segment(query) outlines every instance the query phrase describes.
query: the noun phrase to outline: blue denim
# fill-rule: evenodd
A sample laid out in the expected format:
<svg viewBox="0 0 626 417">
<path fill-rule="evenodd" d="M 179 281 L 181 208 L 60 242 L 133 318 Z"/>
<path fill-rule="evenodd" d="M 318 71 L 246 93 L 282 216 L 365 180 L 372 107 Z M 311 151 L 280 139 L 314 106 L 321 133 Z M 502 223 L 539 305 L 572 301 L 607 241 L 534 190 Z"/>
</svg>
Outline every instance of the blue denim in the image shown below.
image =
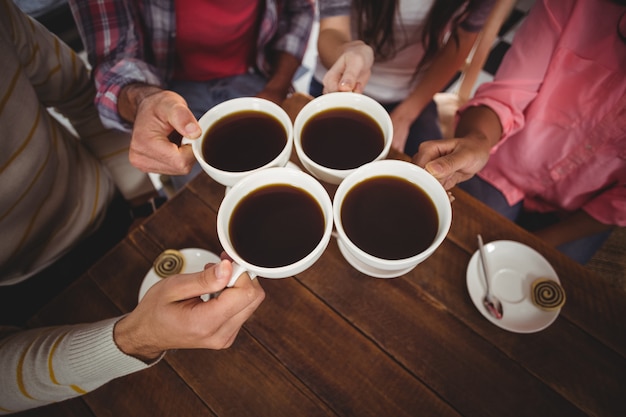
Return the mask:
<svg viewBox="0 0 626 417">
<path fill-rule="evenodd" d="M 195 81 L 173 80 L 170 82 L 169 89 L 179 94 L 186 100 L 188 105 L 194 116 L 198 119 L 208 110 L 218 104 L 234 98 L 255 96 L 265 87 L 267 80 L 263 75 L 256 73 L 247 73 L 240 75 L 208 81 Z M 203 171 L 197 162 L 189 174 L 181 176 L 171 176 L 172 185 L 175 190 L 179 190 L 199 173 Z"/>
<path fill-rule="evenodd" d="M 490 184 L 476 175 L 469 180 L 458 184 L 458 187 L 467 192 L 507 218 L 531 232 L 548 226 L 556 223 L 560 219 L 553 213 L 545 213 L 527 212 L 523 210 L 523 202 L 510 206 L 502 193 Z M 589 261 L 610 235 L 611 231 L 606 231 L 589 236 L 558 246 L 557 249 L 569 257 L 583 265 Z"/>
<path fill-rule="evenodd" d="M 410 128 L 404 150 L 406 154 L 411 156 L 417 153 L 420 144 L 426 140 L 441 139 L 443 136 L 439 124 L 439 118 L 436 104 L 433 99 L 425 108 L 419 116 L 413 123 Z M 317 97 L 321 95 L 323 91 L 323 85 L 312 77 L 309 88 L 309 92 L 312 96 Z M 382 104 L 389 114 L 401 103 L 399 102 L 393 102 L 395 103 Z"/>
</svg>

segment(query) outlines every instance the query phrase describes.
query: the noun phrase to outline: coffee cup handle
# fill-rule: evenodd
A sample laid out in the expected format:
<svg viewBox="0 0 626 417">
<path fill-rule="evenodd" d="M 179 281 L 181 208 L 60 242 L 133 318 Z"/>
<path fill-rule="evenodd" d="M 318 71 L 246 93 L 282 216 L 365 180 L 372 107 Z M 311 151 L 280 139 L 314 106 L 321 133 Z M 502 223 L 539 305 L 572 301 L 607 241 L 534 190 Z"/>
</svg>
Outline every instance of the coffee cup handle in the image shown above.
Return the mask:
<svg viewBox="0 0 626 417">
<path fill-rule="evenodd" d="M 232 263 L 233 269 L 232 274 L 229 283 L 227 284 L 227 288 L 234 286 L 234 285 L 240 276 L 244 273 L 248 273 L 249 276 L 251 280 L 256 278 L 256 274 L 247 270 L 247 269 L 235 262 Z"/>
<path fill-rule="evenodd" d="M 190 139 L 186 137 L 183 137 L 181 140 L 181 146 L 184 145 L 190 145 L 195 141 L 194 139 Z"/>
</svg>

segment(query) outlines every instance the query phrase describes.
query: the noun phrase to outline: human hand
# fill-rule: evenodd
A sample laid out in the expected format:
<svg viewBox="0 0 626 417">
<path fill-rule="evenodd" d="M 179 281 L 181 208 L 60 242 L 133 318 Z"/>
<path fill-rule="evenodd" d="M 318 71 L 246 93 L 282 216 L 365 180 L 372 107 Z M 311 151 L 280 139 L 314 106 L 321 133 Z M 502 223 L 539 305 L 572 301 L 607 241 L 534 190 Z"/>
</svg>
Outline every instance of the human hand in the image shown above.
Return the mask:
<svg viewBox="0 0 626 417">
<path fill-rule="evenodd" d="M 287 95 L 285 90 L 278 88 L 271 88 L 270 86 L 266 86 L 264 89 L 257 94 L 257 97 L 265 99 L 271 101 L 280 106 L 285 99 Z"/>
<path fill-rule="evenodd" d="M 147 362 L 156 359 L 166 350 L 202 348 L 211 349 L 223 349 L 231 346 L 241 327 L 263 301 L 265 294 L 258 280 L 251 280 L 247 274 L 240 276 L 233 287 L 224 290 L 229 281 L 232 271 L 232 264 L 230 260 L 224 259 L 217 264 L 208 264 L 202 272 L 175 275 L 162 280 L 149 289 L 135 309 L 116 324 L 114 331 L 114 339 L 119 348 L 127 354 Z M 200 295 L 221 291 L 220 295 L 205 302 L 201 300 Z"/>
<path fill-rule="evenodd" d="M 418 153 L 413 156 L 413 162 L 427 170 L 448 190 L 452 188 L 458 183 L 469 179 L 484 167 L 488 160 L 491 147 L 486 138 L 478 136 L 469 136 L 463 138 L 443 139 L 424 142 L 420 145 Z"/>
<path fill-rule="evenodd" d="M 179 146 L 168 139 L 171 134 L 176 133 L 191 139 L 197 139 L 201 133 L 201 129 L 195 117 L 189 109 L 185 100 L 175 92 L 164 90 L 151 86 L 131 85 L 124 88 L 123 93 L 131 95 L 133 99 L 126 99 L 127 102 L 137 103 L 132 111 L 126 112 L 132 116 L 126 118 L 134 123 L 130 145 L 129 156 L 131 164 L 143 171 L 171 175 L 184 175 L 189 173 L 195 162 L 194 156 L 190 146 Z"/>
<path fill-rule="evenodd" d="M 351 92 L 362 93 L 364 88 L 368 81 L 371 74 L 371 68 L 374 62 L 374 56 L 373 49 L 361 41 L 353 41 L 346 44 L 342 54 L 327 72 L 323 79 L 324 93 L 343 91 L 344 92 Z"/>
</svg>

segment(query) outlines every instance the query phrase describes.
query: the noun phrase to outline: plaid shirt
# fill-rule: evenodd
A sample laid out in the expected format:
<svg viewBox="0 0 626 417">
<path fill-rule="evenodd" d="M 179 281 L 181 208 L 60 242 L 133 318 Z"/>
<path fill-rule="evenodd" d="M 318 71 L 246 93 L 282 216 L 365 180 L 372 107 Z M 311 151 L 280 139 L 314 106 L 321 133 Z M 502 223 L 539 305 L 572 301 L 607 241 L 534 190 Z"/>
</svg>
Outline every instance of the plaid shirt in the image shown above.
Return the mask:
<svg viewBox="0 0 626 417">
<path fill-rule="evenodd" d="M 70 4 L 88 55 L 89 61 L 93 68 L 97 92 L 95 102 L 103 122 L 106 126 L 129 131 L 132 126 L 121 118 L 117 110 L 117 101 L 120 90 L 127 84 L 140 82 L 164 87 L 173 76 L 176 54 L 175 47 L 176 25 L 174 1 L 169 0 L 151 0 L 135 1 L 113 0 L 70 0 Z M 288 53 L 301 60 L 306 49 L 314 18 L 315 8 L 314 0 L 267 0 L 257 40 L 256 68 L 266 75 L 271 71 L 265 55 L 273 51 Z"/>
</svg>

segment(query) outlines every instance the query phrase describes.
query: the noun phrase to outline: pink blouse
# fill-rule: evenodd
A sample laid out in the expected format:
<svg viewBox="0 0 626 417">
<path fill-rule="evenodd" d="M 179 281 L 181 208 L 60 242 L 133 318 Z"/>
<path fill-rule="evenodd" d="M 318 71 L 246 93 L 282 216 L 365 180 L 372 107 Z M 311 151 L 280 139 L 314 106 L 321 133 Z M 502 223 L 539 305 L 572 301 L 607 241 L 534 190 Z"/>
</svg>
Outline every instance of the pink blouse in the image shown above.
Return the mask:
<svg viewBox="0 0 626 417">
<path fill-rule="evenodd" d="M 524 206 L 531 211 L 574 211 L 582 209 L 602 223 L 626 226 L 626 44 L 617 35 L 618 20 L 626 13 L 626 8 L 606 0 L 538 0 L 518 32 L 492 83 L 483 84 L 468 105 L 486 105 L 498 113 L 503 129 L 502 139 L 493 150 L 488 163 L 478 175 L 504 193 L 510 205 L 524 200 Z"/>
</svg>

